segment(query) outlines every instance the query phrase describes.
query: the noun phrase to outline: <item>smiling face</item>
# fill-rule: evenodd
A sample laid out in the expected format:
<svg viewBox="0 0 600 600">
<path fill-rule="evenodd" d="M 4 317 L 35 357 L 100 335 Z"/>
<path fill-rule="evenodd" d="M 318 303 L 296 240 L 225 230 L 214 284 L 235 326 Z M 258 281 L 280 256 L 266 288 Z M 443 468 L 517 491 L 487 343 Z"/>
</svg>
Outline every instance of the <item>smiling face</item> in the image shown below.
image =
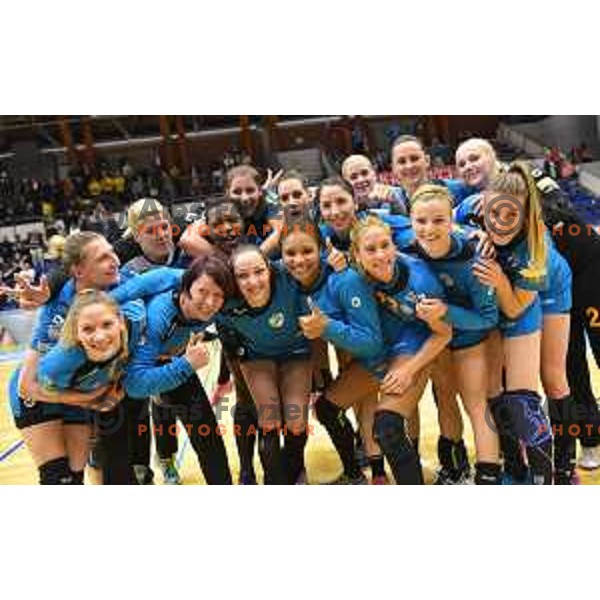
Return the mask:
<svg viewBox="0 0 600 600">
<path fill-rule="evenodd" d="M 243 218 L 248 218 L 254 215 L 260 203 L 262 196 L 262 192 L 259 186 L 255 180 L 251 175 L 241 175 L 233 178 L 229 187 L 227 194 L 231 200 L 235 203 Z"/>
<path fill-rule="evenodd" d="M 525 196 L 518 195 L 513 197 L 490 190 L 483 193 L 483 208 L 485 216 L 484 222 L 486 230 L 493 244 L 499 246 L 505 246 L 515 239 L 523 229 L 525 223 L 523 217 L 526 204 L 526 200 Z"/>
<path fill-rule="evenodd" d="M 103 362 L 112 358 L 120 352 L 122 348 L 125 325 L 124 321 L 115 308 L 106 304 L 96 303 L 83 308 L 78 317 L 76 329 L 76 338 L 83 348 L 89 360 L 93 362 Z"/>
<path fill-rule="evenodd" d="M 468 186 L 483 189 L 488 183 L 495 171 L 496 159 L 494 155 L 487 146 L 475 140 L 463 143 L 458 149 L 456 155 L 456 164 L 459 176 Z"/>
<path fill-rule="evenodd" d="M 243 231 L 243 222 L 239 213 L 231 203 L 228 206 L 211 208 L 207 214 L 207 223 L 210 233 L 210 239 L 217 247 L 229 256 L 239 241 Z"/>
<path fill-rule="evenodd" d="M 88 288 L 100 290 L 108 289 L 119 282 L 119 266 L 120 262 L 112 247 L 104 238 L 100 237 L 88 243 L 83 250 L 83 258 L 79 263 L 73 267 L 73 274 L 77 283 L 77 289 L 83 289 Z"/>
<path fill-rule="evenodd" d="M 233 269 L 236 282 L 239 289 L 242 295 L 249 306 L 255 308 L 259 308 L 267 305 L 270 300 L 271 294 L 271 276 L 269 268 L 264 258 L 258 250 L 248 249 L 236 255 L 233 264 Z"/>
<path fill-rule="evenodd" d="M 392 152 L 392 170 L 394 175 L 398 180 L 402 186 L 408 189 L 415 189 L 428 180 L 430 160 L 418 142 L 414 141 L 408 141 L 395 145 Z"/>
<path fill-rule="evenodd" d="M 360 156 L 355 156 L 347 159 L 344 164 L 342 170 L 344 179 L 352 186 L 354 193 L 357 198 L 364 198 L 373 190 L 376 183 L 376 173 L 371 163 L 366 157 Z"/>
<path fill-rule="evenodd" d="M 174 249 L 171 225 L 170 221 L 161 213 L 147 216 L 139 225 L 134 235 L 135 239 L 140 246 L 144 255 L 154 262 L 161 263 L 166 262 Z"/>
<path fill-rule="evenodd" d="M 411 208 L 411 222 L 418 243 L 428 256 L 439 259 L 449 253 L 451 241 L 449 236 L 452 229 L 452 211 L 447 200 L 434 198 L 426 201 L 416 201 Z"/>
<path fill-rule="evenodd" d="M 351 194 L 339 185 L 324 186 L 321 190 L 319 202 L 321 215 L 324 222 L 328 225 L 333 228 L 336 233 L 341 234 L 348 232 L 354 223 L 356 212 L 356 204 L 354 199 Z"/>
<path fill-rule="evenodd" d="M 304 214 L 311 204 L 311 198 L 309 193 L 299 179 L 290 178 L 283 181 L 278 185 L 278 192 L 279 200 L 286 214 L 293 218 Z"/>
<path fill-rule="evenodd" d="M 203 274 L 193 282 L 188 292 L 182 292 L 179 301 L 183 313 L 186 318 L 191 321 L 200 321 L 205 322 L 211 320 L 223 306 L 225 299 L 224 291 L 217 284 L 213 278 L 206 274 Z"/>
<path fill-rule="evenodd" d="M 375 280 L 387 283 L 392 280 L 394 272 L 394 267 L 397 251 L 390 234 L 385 228 L 374 225 L 364 228 L 361 232 L 356 242 L 355 253 L 355 258 L 369 276 Z"/>
<path fill-rule="evenodd" d="M 320 269 L 320 257 L 319 246 L 315 238 L 302 231 L 295 231 L 285 237 L 282 243 L 282 258 L 285 266 L 290 274 L 303 286 L 308 287 L 317 279 Z"/>
</svg>

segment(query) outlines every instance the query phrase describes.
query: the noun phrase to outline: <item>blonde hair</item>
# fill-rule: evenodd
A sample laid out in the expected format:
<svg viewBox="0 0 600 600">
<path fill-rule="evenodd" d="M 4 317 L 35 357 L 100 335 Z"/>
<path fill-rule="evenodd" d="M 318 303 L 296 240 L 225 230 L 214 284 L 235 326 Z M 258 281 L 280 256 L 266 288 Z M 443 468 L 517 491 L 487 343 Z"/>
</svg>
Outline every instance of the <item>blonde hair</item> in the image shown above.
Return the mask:
<svg viewBox="0 0 600 600">
<path fill-rule="evenodd" d="M 373 215 L 370 215 L 365 218 L 357 220 L 350 231 L 350 254 L 355 266 L 360 267 L 359 261 L 357 260 L 358 248 L 360 241 L 366 230 L 375 227 L 382 229 L 392 239 L 392 232 L 390 226 L 379 218 Z"/>
<path fill-rule="evenodd" d="M 87 231 L 79 231 L 68 236 L 65 242 L 63 252 L 62 259 L 66 272 L 70 274 L 74 266 L 79 265 L 83 260 L 86 246 L 95 241 L 105 239 L 103 236 L 95 232 Z"/>
<path fill-rule="evenodd" d="M 419 187 L 410 199 L 411 207 L 415 205 L 418 202 L 428 202 L 440 199 L 447 201 L 449 205 L 450 211 L 452 211 L 454 204 L 454 199 L 452 195 L 445 186 L 432 184 L 424 184 Z"/>
<path fill-rule="evenodd" d="M 498 174 L 490 183 L 487 189 L 493 192 L 514 196 L 521 196 L 526 198 L 525 215 L 525 221 L 529 258 L 528 266 L 521 271 L 522 276 L 529 279 L 540 279 L 546 275 L 547 247 L 545 236 L 545 227 L 542 217 L 541 201 L 539 191 L 531 174 L 531 168 L 525 161 L 516 161 L 509 166 L 508 171 Z"/>
<path fill-rule="evenodd" d="M 367 163 L 369 167 L 373 170 L 375 170 L 373 164 L 370 159 L 366 156 L 359 154 L 351 155 L 344 160 L 341 167 L 341 172 L 342 176 L 346 181 L 347 177 L 346 174 L 350 164 L 358 160 Z"/>
<path fill-rule="evenodd" d="M 491 158 L 493 163 L 493 170 L 489 178 L 490 180 L 499 174 L 502 170 L 502 165 L 498 159 L 494 148 L 488 140 L 481 138 L 469 138 L 469 139 L 460 144 L 456 151 L 455 156 L 458 156 L 459 152 L 467 146 L 475 146 L 478 148 Z"/>
<path fill-rule="evenodd" d="M 160 215 L 165 217 L 169 215 L 163 205 L 155 199 L 151 198 L 142 198 L 133 203 L 129 208 L 127 212 L 127 221 L 128 227 L 123 236 L 129 237 L 135 235 L 138 231 L 141 222 L 142 223 L 150 216 Z"/>
<path fill-rule="evenodd" d="M 108 307 L 113 310 L 114 314 L 122 319 L 122 314 L 119 305 L 110 295 L 105 292 L 91 289 L 86 289 L 78 293 L 73 302 L 66 317 L 61 333 L 60 341 L 64 346 L 71 347 L 80 345 L 77 334 L 78 321 L 83 310 L 88 307 L 94 305 L 102 305 Z M 122 347 L 118 357 L 125 359 L 128 357 L 128 336 L 127 329 L 125 326 L 122 336 Z"/>
<path fill-rule="evenodd" d="M 66 241 L 65 237 L 59 234 L 55 234 L 48 239 L 47 250 L 47 257 L 54 259 L 61 259 L 63 255 Z"/>
</svg>

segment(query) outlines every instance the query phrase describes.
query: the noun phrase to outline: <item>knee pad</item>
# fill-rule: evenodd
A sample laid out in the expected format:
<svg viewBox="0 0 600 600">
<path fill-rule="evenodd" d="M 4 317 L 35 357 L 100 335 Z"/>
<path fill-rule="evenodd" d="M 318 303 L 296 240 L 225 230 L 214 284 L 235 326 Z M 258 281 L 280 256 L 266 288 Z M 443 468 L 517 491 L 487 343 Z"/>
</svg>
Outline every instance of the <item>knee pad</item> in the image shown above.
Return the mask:
<svg viewBox="0 0 600 600">
<path fill-rule="evenodd" d="M 317 418 L 321 423 L 325 423 L 337 420 L 344 411 L 342 408 L 333 403 L 323 396 L 321 396 L 315 403 L 314 407 Z"/>
<path fill-rule="evenodd" d="M 548 420 L 543 410 L 539 396 L 536 392 L 529 390 L 517 390 L 504 393 L 490 401 L 490 406 L 499 434 L 514 437 L 522 441 L 527 447 L 534 447 L 549 441 L 552 437 Z"/>
<path fill-rule="evenodd" d="M 43 464 L 38 468 L 39 472 L 40 485 L 68 485 L 72 484 L 72 473 L 69 467 L 69 463 L 67 457 L 62 457 L 47 462 Z"/>
<path fill-rule="evenodd" d="M 373 429 L 374 438 L 384 452 L 396 451 L 405 452 L 413 452 L 414 448 L 406 432 L 406 419 L 399 414 L 389 411 L 380 411 L 375 414 Z"/>
</svg>

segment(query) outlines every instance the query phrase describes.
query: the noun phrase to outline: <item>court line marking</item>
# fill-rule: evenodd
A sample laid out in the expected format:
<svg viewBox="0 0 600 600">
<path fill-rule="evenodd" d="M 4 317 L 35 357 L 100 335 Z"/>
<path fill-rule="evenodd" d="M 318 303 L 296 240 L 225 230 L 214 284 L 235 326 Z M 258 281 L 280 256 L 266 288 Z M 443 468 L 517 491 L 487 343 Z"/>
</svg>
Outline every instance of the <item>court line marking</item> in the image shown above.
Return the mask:
<svg viewBox="0 0 600 600">
<path fill-rule="evenodd" d="M 0 454 L 0 463 L 7 459 L 24 445 L 24 440 L 18 440 L 12 444 L 9 448 Z"/>
</svg>

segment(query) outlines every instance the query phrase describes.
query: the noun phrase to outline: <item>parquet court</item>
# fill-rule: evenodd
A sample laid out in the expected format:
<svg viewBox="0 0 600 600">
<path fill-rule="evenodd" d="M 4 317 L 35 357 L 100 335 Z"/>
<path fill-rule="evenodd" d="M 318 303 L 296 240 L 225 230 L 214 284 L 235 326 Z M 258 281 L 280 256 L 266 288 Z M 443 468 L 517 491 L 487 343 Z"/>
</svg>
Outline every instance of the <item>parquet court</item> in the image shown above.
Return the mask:
<svg viewBox="0 0 600 600">
<path fill-rule="evenodd" d="M 18 361 L 0 362 L 0 484 L 21 484 L 25 485 L 37 483 L 37 472 L 32 461 L 22 443 L 18 431 L 15 427 L 9 410 L 6 392 L 6 385 L 11 373 L 19 365 Z M 313 418 L 311 422 L 314 426 L 314 435 L 309 436 L 306 459 L 309 483 L 322 483 L 333 480 L 341 471 L 341 465 L 327 435 L 321 426 Z M 436 449 L 438 434 L 436 410 L 429 387 L 421 402 L 421 452 L 426 480 L 430 484 L 437 464 Z M 184 484 L 191 485 L 204 483 L 196 458 L 188 443 L 184 431 L 179 438 L 178 462 Z M 233 394 L 221 404 L 219 420 L 226 428 L 225 442 L 234 481 L 238 481 L 239 463 L 232 433 L 232 420 L 230 411 L 235 402 Z M 211 353 L 215 359 L 201 375 L 202 380 L 209 393 L 213 389 L 218 373 L 218 347 L 211 343 Z M 580 470 L 581 483 L 586 484 L 600 484 L 600 470 L 591 473 Z M 596 395 L 600 395 L 600 371 L 590 356 L 589 360 Z M 472 433 L 467 419 L 465 417 L 465 438 L 473 463 L 473 448 Z M 162 483 L 159 469 L 152 465 L 155 472 L 155 483 Z M 259 459 L 256 455 L 255 464 L 260 478 L 262 475 Z"/>
</svg>

